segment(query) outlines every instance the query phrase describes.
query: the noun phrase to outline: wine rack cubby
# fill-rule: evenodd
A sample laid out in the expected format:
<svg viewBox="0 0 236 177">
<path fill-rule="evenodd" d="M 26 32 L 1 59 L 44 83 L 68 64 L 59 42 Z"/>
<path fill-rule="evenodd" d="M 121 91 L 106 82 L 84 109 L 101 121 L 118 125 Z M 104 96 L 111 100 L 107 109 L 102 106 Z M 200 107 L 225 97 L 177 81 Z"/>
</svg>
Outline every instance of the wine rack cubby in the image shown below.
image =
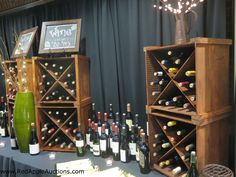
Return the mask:
<svg viewBox="0 0 236 177">
<path fill-rule="evenodd" d="M 69 57 L 63 57 L 43 58 L 37 57 L 33 59 L 34 65 L 35 93 L 37 112 L 37 121 L 40 144 L 42 150 L 57 151 L 66 151 L 68 152 L 75 151 L 74 145 L 76 129 L 80 122 L 82 131 L 85 132 L 87 127 L 87 121 L 91 108 L 91 101 L 89 83 L 89 60 L 86 56 L 73 55 Z M 59 136 L 60 140 L 61 141 L 55 142 Z M 48 128 L 44 126 L 50 125 Z"/>
<path fill-rule="evenodd" d="M 231 114 L 231 109 L 229 93 L 230 84 L 229 79 L 229 48 L 232 42 L 231 40 L 224 39 L 194 38 L 189 42 L 184 44 L 159 47 L 159 46 L 144 47 L 146 70 L 146 83 L 147 101 L 146 112 L 148 116 L 149 128 L 150 166 L 154 169 L 168 176 L 180 176 L 186 172 L 190 166 L 188 150 L 195 150 L 198 158 L 197 165 L 200 171 L 207 163 L 218 163 L 223 165 L 227 165 L 228 159 L 228 136 L 229 132 L 228 125 L 228 121 Z M 154 145 L 157 141 L 157 135 L 162 134 L 162 140 L 170 144 L 169 150 Z M 173 165 L 160 166 L 160 163 L 174 157 L 178 159 Z M 172 173 L 173 167 L 181 166 L 182 172 L 176 175 Z M 167 126 L 170 121 L 178 123 L 172 127 Z M 177 131 L 180 131 L 181 136 L 177 135 Z M 186 146 L 191 144 L 190 149 Z"/>
</svg>

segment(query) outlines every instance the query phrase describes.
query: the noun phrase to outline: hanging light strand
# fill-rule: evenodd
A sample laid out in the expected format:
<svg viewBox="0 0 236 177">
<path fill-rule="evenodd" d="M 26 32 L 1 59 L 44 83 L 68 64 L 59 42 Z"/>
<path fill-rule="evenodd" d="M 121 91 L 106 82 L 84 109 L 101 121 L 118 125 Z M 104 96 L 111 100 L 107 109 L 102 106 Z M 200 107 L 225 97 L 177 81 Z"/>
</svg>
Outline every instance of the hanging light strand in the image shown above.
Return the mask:
<svg viewBox="0 0 236 177">
<path fill-rule="evenodd" d="M 159 0 L 160 4 L 161 3 L 159 7 L 158 6 L 159 10 L 161 10 L 168 11 L 174 14 L 188 13 L 189 12 L 193 9 L 191 8 L 197 7 L 198 4 L 204 1 L 205 0 L 178 0 L 176 3 L 175 8 L 174 6 L 171 2 L 171 0 Z M 153 8 L 157 8 L 157 4 L 154 4 Z"/>
</svg>

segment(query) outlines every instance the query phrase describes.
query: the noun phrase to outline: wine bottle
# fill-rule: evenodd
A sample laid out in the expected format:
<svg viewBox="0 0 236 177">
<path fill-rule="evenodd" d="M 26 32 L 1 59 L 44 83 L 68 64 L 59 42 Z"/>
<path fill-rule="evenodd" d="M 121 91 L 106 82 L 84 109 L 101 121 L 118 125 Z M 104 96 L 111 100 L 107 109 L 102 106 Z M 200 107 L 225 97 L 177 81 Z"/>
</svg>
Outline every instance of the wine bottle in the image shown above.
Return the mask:
<svg viewBox="0 0 236 177">
<path fill-rule="evenodd" d="M 196 153 L 197 152 L 193 151 L 192 150 L 190 160 L 190 164 L 191 164 L 189 169 L 187 173 L 187 177 L 198 177 L 199 176 L 198 171 L 196 167 Z"/>
<path fill-rule="evenodd" d="M 94 127 L 95 130 L 93 142 L 93 155 L 96 156 L 100 156 L 100 149 L 99 140 L 98 125 L 99 124 L 95 123 L 95 129 Z"/>
<path fill-rule="evenodd" d="M 129 102 L 127 105 L 126 121 L 126 123 L 129 127 L 128 131 L 131 131 L 131 127 L 133 124 L 133 117 L 131 111 L 131 105 Z"/>
<path fill-rule="evenodd" d="M 159 146 L 161 147 L 162 143 L 163 144 L 168 142 L 164 139 L 158 141 L 154 143 L 153 144 L 153 148 L 155 148 Z"/>
<path fill-rule="evenodd" d="M 157 96 L 161 93 L 158 91 L 153 91 L 152 94 L 152 96 Z"/>
<path fill-rule="evenodd" d="M 195 145 L 193 144 L 187 144 L 189 145 L 185 146 L 185 150 L 188 152 L 192 151 L 195 147 Z"/>
<path fill-rule="evenodd" d="M 129 140 L 129 144 L 130 154 L 131 159 L 134 160 L 136 159 L 136 141 L 137 137 L 136 139 L 135 125 L 132 125 L 131 128 L 131 132 Z"/>
<path fill-rule="evenodd" d="M 117 128 L 121 128 L 121 125 L 120 116 L 119 112 L 116 112 L 115 117 L 115 124 L 119 127 Z"/>
<path fill-rule="evenodd" d="M 163 86 L 163 87 L 167 85 L 169 81 L 164 79 L 162 79 L 159 81 L 159 85 Z"/>
<path fill-rule="evenodd" d="M 39 143 L 38 138 L 36 132 L 35 123 L 31 123 L 31 131 L 29 145 L 29 151 L 30 155 L 38 155 L 40 152 L 39 147 Z"/>
<path fill-rule="evenodd" d="M 164 134 L 162 133 L 156 133 L 155 135 L 154 133 L 154 138 L 159 140 L 163 138 L 164 136 Z"/>
<path fill-rule="evenodd" d="M 119 161 L 120 159 L 120 150 L 119 152 L 120 146 L 120 140 L 118 131 L 118 127 L 116 124 L 114 134 L 112 141 L 112 145 L 113 159 L 115 161 Z"/>
<path fill-rule="evenodd" d="M 156 71 L 158 72 L 154 72 L 154 76 L 156 76 L 160 77 L 164 76 L 164 72 L 160 71 Z"/>
<path fill-rule="evenodd" d="M 76 140 L 75 145 L 76 143 L 76 148 L 77 156 L 84 156 L 85 154 L 85 149 L 84 136 L 81 131 L 81 126 L 79 122 L 78 125 L 78 130 L 76 134 L 76 138 L 75 138 Z"/>
<path fill-rule="evenodd" d="M 139 155 L 140 149 L 140 145 L 142 141 L 140 140 L 142 139 L 141 135 L 144 131 L 145 130 L 141 129 L 138 131 L 138 134 L 136 144 L 136 161 L 139 162 Z"/>
<path fill-rule="evenodd" d="M 121 130 L 124 126 L 128 133 L 129 130 L 129 127 L 126 120 L 126 115 L 127 114 L 123 113 L 122 120 Z M 129 136 L 129 135 L 128 134 L 128 136 Z"/>
<path fill-rule="evenodd" d="M 108 117 L 107 113 L 104 113 L 104 117 L 105 131 L 106 135 L 109 136 L 110 132 L 110 124 L 108 122 Z"/>
<path fill-rule="evenodd" d="M 184 105 L 183 103 L 183 108 L 188 109 L 190 109 L 192 107 L 190 103 L 185 103 Z"/>
<path fill-rule="evenodd" d="M 167 106 L 176 106 L 177 104 L 175 101 L 171 100 L 170 101 L 166 101 L 165 104 Z"/>
<path fill-rule="evenodd" d="M 179 136 L 183 136 L 186 132 L 186 130 L 184 129 L 180 130 L 179 130 L 175 133 Z"/>
<path fill-rule="evenodd" d="M 93 143 L 95 132 L 95 128 L 94 130 L 95 127 L 94 122 L 93 120 L 91 125 L 92 131 L 90 135 L 90 152 L 94 153 L 93 152 Z"/>
<path fill-rule="evenodd" d="M 188 78 L 189 77 L 195 76 L 196 72 L 195 70 L 189 70 L 191 71 L 186 71 L 185 74 Z"/>
<path fill-rule="evenodd" d="M 155 80 L 155 81 L 150 82 L 150 86 L 156 85 L 159 84 L 159 80 Z"/>
<path fill-rule="evenodd" d="M 98 120 L 97 121 L 97 116 L 95 107 L 95 103 L 92 103 L 92 108 L 91 117 L 90 115 L 91 120 L 95 122 L 96 124 Z"/>
<path fill-rule="evenodd" d="M 176 74 L 178 72 L 178 68 L 169 68 L 168 71 L 169 73 Z"/>
<path fill-rule="evenodd" d="M 120 152 L 120 161 L 124 163 L 126 163 L 130 161 L 130 152 L 128 139 L 127 134 L 128 129 L 127 131 L 126 127 L 122 127 L 121 132 L 121 137 Z"/>
<path fill-rule="evenodd" d="M 165 105 L 165 104 L 167 100 L 165 99 L 160 99 L 158 102 L 159 105 Z"/>
<path fill-rule="evenodd" d="M 62 140 L 60 139 L 62 138 L 58 137 L 56 139 L 55 137 L 55 142 L 58 143 Z"/>
<path fill-rule="evenodd" d="M 172 99 L 174 102 L 179 101 L 183 99 L 183 97 L 184 96 L 181 95 L 173 97 L 173 99 Z"/>
<path fill-rule="evenodd" d="M 166 125 L 163 126 L 164 131 L 165 130 L 175 127 L 177 125 L 177 121 L 168 121 Z"/>
<path fill-rule="evenodd" d="M 50 147 L 52 147 L 56 145 L 57 143 L 54 141 L 56 140 L 49 142 L 48 145 Z"/>
<path fill-rule="evenodd" d="M 12 124 L 11 127 L 11 134 L 10 139 L 11 149 L 15 150 L 18 149 L 18 146 L 15 135 L 15 131 Z"/>
<path fill-rule="evenodd" d="M 103 158 L 107 158 L 109 156 L 108 151 L 108 137 L 106 133 L 106 128 L 105 124 L 102 124 L 102 131 L 99 142 L 100 143 L 101 157 Z"/>
<path fill-rule="evenodd" d="M 182 172 L 182 168 L 179 166 L 175 167 L 172 171 L 172 173 L 174 176 L 180 174 Z"/>
<path fill-rule="evenodd" d="M 190 95 L 190 99 L 191 101 L 195 101 L 196 99 L 196 95 Z"/>
<path fill-rule="evenodd" d="M 61 149 L 63 149 L 67 146 L 66 142 L 63 142 L 60 146 Z"/>
<path fill-rule="evenodd" d="M 176 163 L 180 160 L 179 156 L 174 156 L 174 157 L 165 161 L 165 163 L 168 167 L 169 165 L 178 164 Z"/>
<path fill-rule="evenodd" d="M 74 143 L 71 142 L 67 147 L 69 149 L 71 149 L 75 146 Z"/>
<path fill-rule="evenodd" d="M 113 138 L 115 130 L 115 124 L 113 121 L 111 131 L 110 132 L 108 140 L 109 139 L 108 143 L 109 141 L 108 145 L 108 148 L 109 154 L 113 154 L 112 148 L 113 142 Z"/>
<path fill-rule="evenodd" d="M 1 101 L 1 107 L 2 107 L 0 111 L 2 112 L 0 114 L 2 114 L 1 117 L 2 121 L 1 122 L 0 128 L 1 126 L 0 133 L 2 137 L 7 137 L 9 136 L 8 127 L 8 117 L 7 113 L 8 114 L 6 105 L 4 101 L 4 99 L 2 96 Z"/>
<path fill-rule="evenodd" d="M 109 109 L 108 118 L 108 122 L 110 126 L 112 125 L 112 123 L 116 121 L 115 118 L 115 116 L 113 110 L 113 105 L 111 104 L 109 104 Z M 111 128 L 111 127 L 110 127 L 110 128 Z"/>
<path fill-rule="evenodd" d="M 88 128 L 86 134 L 86 140 L 87 148 L 89 148 L 89 150 L 91 145 L 90 141 L 90 137 L 92 133 L 91 120 L 92 119 L 88 119 Z"/>
<path fill-rule="evenodd" d="M 139 114 L 135 114 L 134 121 L 134 129 L 136 137 L 136 139 L 138 134 L 139 120 Z M 132 129 L 131 130 L 132 132 Z"/>
<path fill-rule="evenodd" d="M 163 60 L 161 60 L 161 64 L 168 68 L 170 65 L 170 61 L 165 59 Z"/>
<path fill-rule="evenodd" d="M 139 158 L 139 162 L 140 172 L 143 174 L 148 174 L 150 172 L 149 163 L 149 149 L 146 143 L 146 140 L 145 133 L 142 133 L 141 138 L 142 136 L 142 141 L 140 147 Z"/>
<path fill-rule="evenodd" d="M 102 124 L 101 117 L 101 112 L 99 112 L 97 113 L 98 123 L 97 121 L 98 127 L 98 131 L 100 137 L 101 135 Z"/>
<path fill-rule="evenodd" d="M 161 145 L 163 149 L 166 149 L 171 147 L 171 144 L 169 142 L 165 142 L 167 143 L 164 143 Z"/>
<path fill-rule="evenodd" d="M 179 82 L 178 85 L 180 87 L 184 87 L 189 86 L 189 82 L 187 81 L 182 81 L 184 82 Z"/>
<path fill-rule="evenodd" d="M 190 152 L 186 152 L 185 154 L 181 156 L 182 161 L 183 160 L 186 160 L 190 158 Z"/>
<path fill-rule="evenodd" d="M 53 134 L 51 133 L 55 132 L 56 129 L 54 128 L 52 128 L 47 131 L 48 133 L 49 134 Z"/>
<path fill-rule="evenodd" d="M 190 83 L 189 86 L 189 88 L 194 89 L 195 87 L 195 83 Z"/>
</svg>

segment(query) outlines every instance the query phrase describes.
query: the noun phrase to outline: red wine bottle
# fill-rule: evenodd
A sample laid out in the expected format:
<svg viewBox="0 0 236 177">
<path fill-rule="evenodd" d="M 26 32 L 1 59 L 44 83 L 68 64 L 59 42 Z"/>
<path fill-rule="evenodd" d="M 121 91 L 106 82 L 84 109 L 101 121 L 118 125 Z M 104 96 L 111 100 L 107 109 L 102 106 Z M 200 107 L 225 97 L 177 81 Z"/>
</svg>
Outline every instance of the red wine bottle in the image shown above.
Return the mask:
<svg viewBox="0 0 236 177">
<path fill-rule="evenodd" d="M 129 137 L 129 142 L 130 156 L 132 160 L 135 160 L 136 158 L 136 139 L 137 139 L 135 130 L 135 126 L 133 125 L 132 124 L 130 138 Z"/>
<path fill-rule="evenodd" d="M 78 125 L 78 130 L 76 134 L 76 138 L 74 139 L 76 139 L 76 143 L 74 144 L 76 144 L 76 148 L 77 156 L 84 156 L 85 154 L 85 149 L 84 136 L 82 132 L 81 131 L 81 126 L 79 122 Z"/>
<path fill-rule="evenodd" d="M 145 133 L 142 133 L 142 141 L 140 145 L 139 159 L 139 163 L 140 171 L 142 174 L 148 174 L 150 172 L 149 163 L 149 148 L 147 144 L 146 145 L 146 140 Z"/>
<path fill-rule="evenodd" d="M 105 131 L 106 135 L 109 136 L 110 132 L 110 124 L 108 122 L 108 117 L 107 113 L 104 113 L 104 117 Z"/>
<path fill-rule="evenodd" d="M 100 149 L 99 140 L 98 125 L 99 124 L 95 123 L 95 130 L 93 142 L 93 155 L 96 156 L 100 156 Z"/>
<path fill-rule="evenodd" d="M 104 123 L 102 126 L 102 132 L 100 138 L 100 145 L 101 157 L 103 158 L 107 158 L 109 156 L 108 149 L 108 137 L 106 133 L 106 127 Z"/>
<path fill-rule="evenodd" d="M 116 124 L 115 128 L 114 137 L 113 135 L 112 144 L 113 158 L 114 161 L 119 161 L 120 159 L 120 150 L 119 152 L 120 146 L 120 140 L 118 131 L 118 127 Z"/>
<path fill-rule="evenodd" d="M 140 140 L 142 139 L 141 135 L 144 131 L 143 128 L 142 130 L 140 126 L 140 131 L 139 129 L 136 143 L 136 161 L 139 162 L 139 157 L 140 149 L 140 145 L 142 141 Z"/>
<path fill-rule="evenodd" d="M 98 112 L 97 115 L 98 121 L 97 126 L 98 124 L 98 131 L 100 137 L 101 135 L 102 124 L 101 117 L 101 112 Z"/>
<path fill-rule="evenodd" d="M 30 155 L 38 155 L 40 152 L 39 147 L 39 143 L 36 131 L 35 124 L 36 123 L 31 123 L 31 131 L 29 145 L 29 151 Z"/>
<path fill-rule="evenodd" d="M 108 148 L 109 154 L 112 154 L 113 153 L 112 149 L 113 141 L 113 137 L 115 133 L 115 124 L 113 121 L 112 126 L 109 136 L 109 139 L 108 143 L 109 141 L 108 145 L 109 143 Z"/>
<path fill-rule="evenodd" d="M 90 115 L 91 120 L 95 122 L 96 124 L 98 120 L 97 121 L 97 116 L 95 107 L 95 103 L 92 103 L 92 108 L 91 117 Z"/>
<path fill-rule="evenodd" d="M 11 134 L 10 139 L 11 149 L 15 150 L 18 149 L 18 146 L 15 135 L 15 131 L 12 125 L 11 126 Z"/>
<path fill-rule="evenodd" d="M 121 137 L 120 152 L 120 161 L 124 163 L 126 163 L 130 161 L 130 152 L 128 139 L 127 135 L 128 133 L 128 129 L 127 131 L 126 127 L 122 127 L 121 132 Z"/>
<path fill-rule="evenodd" d="M 92 119 L 88 119 L 88 128 L 86 134 L 86 140 L 87 148 L 90 148 L 90 143 L 91 145 L 90 141 L 90 137 L 92 133 L 91 120 Z"/>
<path fill-rule="evenodd" d="M 94 153 L 93 152 L 93 143 L 95 132 L 95 127 L 94 122 L 93 120 L 91 126 L 92 130 L 90 136 L 90 152 Z"/>
<path fill-rule="evenodd" d="M 109 110 L 108 117 L 108 121 L 109 125 L 112 125 L 113 122 L 115 122 L 115 116 L 113 110 L 113 105 L 111 104 L 109 104 Z"/>
<path fill-rule="evenodd" d="M 131 105 L 129 102 L 127 105 L 126 121 L 126 123 L 129 127 L 128 131 L 131 131 L 131 127 L 133 124 L 133 116 L 131 112 Z"/>
</svg>

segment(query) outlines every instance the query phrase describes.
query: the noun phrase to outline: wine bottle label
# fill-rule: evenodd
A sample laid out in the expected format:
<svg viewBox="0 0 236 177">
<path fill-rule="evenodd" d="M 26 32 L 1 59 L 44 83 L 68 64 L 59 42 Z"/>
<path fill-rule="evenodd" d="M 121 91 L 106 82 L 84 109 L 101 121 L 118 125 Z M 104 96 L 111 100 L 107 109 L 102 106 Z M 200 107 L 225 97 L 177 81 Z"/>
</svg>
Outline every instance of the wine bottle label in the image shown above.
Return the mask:
<svg viewBox="0 0 236 177">
<path fill-rule="evenodd" d="M 86 134 L 86 141 L 87 145 L 90 145 L 90 134 Z"/>
<path fill-rule="evenodd" d="M 29 147 L 29 153 L 32 154 L 38 154 L 39 152 L 39 144 L 38 143 L 33 145 L 30 144 Z"/>
<path fill-rule="evenodd" d="M 145 162 L 146 158 L 142 151 L 140 151 L 139 154 L 139 164 L 143 169 L 145 166 Z"/>
<path fill-rule="evenodd" d="M 112 138 L 109 138 L 109 139 L 110 144 L 109 142 L 110 145 L 111 150 L 113 147 L 113 142 Z"/>
<path fill-rule="evenodd" d="M 100 140 L 100 147 L 101 151 L 107 151 L 107 147 L 106 149 L 107 145 L 107 141 L 105 140 Z"/>
<path fill-rule="evenodd" d="M 129 119 L 126 119 L 126 123 L 129 127 L 129 131 L 131 131 L 131 127 L 133 123 L 133 121 Z"/>
<path fill-rule="evenodd" d="M 76 140 L 76 147 L 84 147 L 84 140 Z"/>
<path fill-rule="evenodd" d="M 124 150 L 120 149 L 120 158 L 121 162 L 126 162 L 126 150 Z"/>
<path fill-rule="evenodd" d="M 113 153 L 119 153 L 119 142 L 112 142 L 112 147 Z"/>
<path fill-rule="evenodd" d="M 101 136 L 102 128 L 103 127 L 98 127 L 98 132 L 100 137 Z"/>
<path fill-rule="evenodd" d="M 130 153 L 132 155 L 136 155 L 136 143 L 129 143 Z"/>
<path fill-rule="evenodd" d="M 99 144 L 93 144 L 93 153 L 95 156 L 99 156 L 100 154 L 100 149 Z"/>
<path fill-rule="evenodd" d="M 108 137 L 109 135 L 109 129 L 107 129 L 109 128 L 105 129 L 105 133 Z"/>
<path fill-rule="evenodd" d="M 0 127 L 0 135 L 2 136 L 6 136 L 5 131 L 6 130 Z"/>
<path fill-rule="evenodd" d="M 15 138 L 11 138 L 10 141 L 11 147 L 14 147 L 12 148 L 16 147 L 16 142 Z"/>
<path fill-rule="evenodd" d="M 136 161 L 139 161 L 139 154 L 140 152 L 138 147 L 136 150 Z"/>
</svg>

